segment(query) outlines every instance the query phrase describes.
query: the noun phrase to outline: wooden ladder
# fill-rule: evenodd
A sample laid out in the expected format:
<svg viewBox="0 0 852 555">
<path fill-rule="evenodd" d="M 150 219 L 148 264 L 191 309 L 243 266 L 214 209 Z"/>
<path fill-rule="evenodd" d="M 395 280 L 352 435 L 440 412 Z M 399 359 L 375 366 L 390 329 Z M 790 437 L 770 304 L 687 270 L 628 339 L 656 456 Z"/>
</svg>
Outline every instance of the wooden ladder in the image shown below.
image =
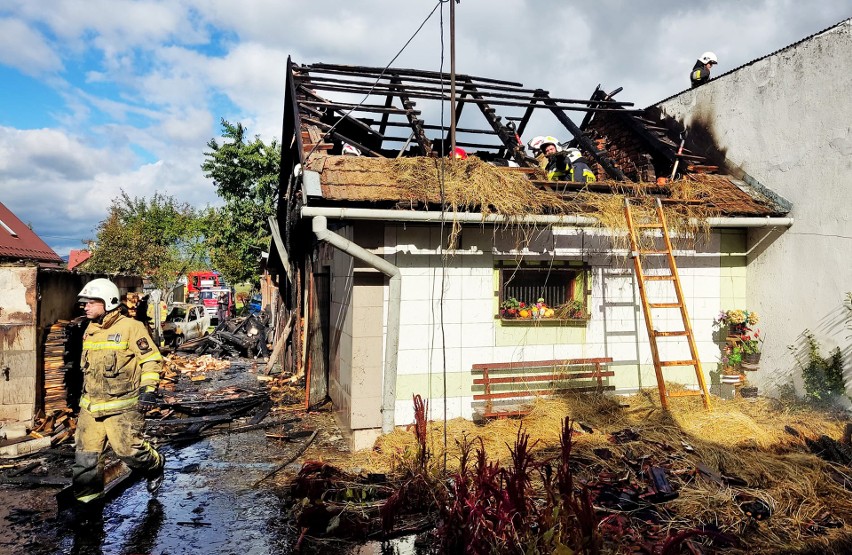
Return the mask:
<svg viewBox="0 0 852 555">
<path fill-rule="evenodd" d="M 630 238 L 631 254 L 638 283 L 654 365 L 662 407 L 667 410 L 669 406 L 669 397 L 701 396 L 705 408 L 710 408 L 709 394 L 704 377 L 673 253 L 667 226 L 660 199 L 656 199 L 656 218 L 646 223 L 635 223 L 632 211 L 632 202 L 639 199 L 625 198 L 625 214 Z M 693 366 L 701 391 L 690 391 L 668 392 L 664 381 L 663 368 Z M 660 360 L 657 338 L 672 336 L 687 337 L 691 360 Z M 679 309 L 683 324 L 683 331 L 658 331 L 654 327 L 651 309 Z M 649 302 L 645 285 L 647 281 L 669 281 L 674 285 L 676 302 Z M 643 257 L 662 256 L 668 264 L 669 274 L 646 275 L 643 266 Z M 661 231 L 665 249 L 643 249 L 640 240 L 640 233 L 647 231 Z"/>
</svg>

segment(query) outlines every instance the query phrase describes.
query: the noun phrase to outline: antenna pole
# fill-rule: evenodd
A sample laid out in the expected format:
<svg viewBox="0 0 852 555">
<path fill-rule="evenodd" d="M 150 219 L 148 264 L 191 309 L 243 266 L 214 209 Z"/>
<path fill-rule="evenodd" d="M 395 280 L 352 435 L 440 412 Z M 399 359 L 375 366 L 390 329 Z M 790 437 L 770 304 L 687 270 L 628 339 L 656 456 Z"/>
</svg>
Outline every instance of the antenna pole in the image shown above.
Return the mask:
<svg viewBox="0 0 852 555">
<path fill-rule="evenodd" d="M 455 58 L 455 8 L 456 0 L 450 0 L 450 65 L 450 105 L 451 109 L 450 120 L 450 130 L 451 148 L 450 157 L 454 159 L 456 146 L 456 81 Z"/>
</svg>

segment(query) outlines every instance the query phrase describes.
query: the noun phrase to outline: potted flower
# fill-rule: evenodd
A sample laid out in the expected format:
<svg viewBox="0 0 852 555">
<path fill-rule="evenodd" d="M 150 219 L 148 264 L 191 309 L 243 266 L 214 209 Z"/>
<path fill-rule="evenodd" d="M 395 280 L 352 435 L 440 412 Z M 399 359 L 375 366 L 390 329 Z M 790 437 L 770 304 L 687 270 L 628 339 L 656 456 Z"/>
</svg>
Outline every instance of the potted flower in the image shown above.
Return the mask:
<svg viewBox="0 0 852 555">
<path fill-rule="evenodd" d="M 729 345 L 724 348 L 722 360 L 723 365 L 732 370 L 738 369 L 742 363 L 743 355 L 743 349 L 741 345 Z"/>
<path fill-rule="evenodd" d="M 741 336 L 742 360 L 742 365 L 744 369 L 751 370 L 756 370 L 761 356 L 761 347 L 763 340 L 760 334 L 760 330 L 753 330 Z"/>
<path fill-rule="evenodd" d="M 501 306 L 501 317 L 510 319 L 517 318 L 522 304 L 515 297 L 511 297 L 505 300 L 504 300 Z"/>
<path fill-rule="evenodd" d="M 716 319 L 716 324 L 722 327 L 727 327 L 729 335 L 738 336 L 744 335 L 751 330 L 750 326 L 756 325 L 759 320 L 759 316 L 755 311 L 751 311 L 744 309 L 731 309 L 726 311 L 720 312 Z"/>
</svg>

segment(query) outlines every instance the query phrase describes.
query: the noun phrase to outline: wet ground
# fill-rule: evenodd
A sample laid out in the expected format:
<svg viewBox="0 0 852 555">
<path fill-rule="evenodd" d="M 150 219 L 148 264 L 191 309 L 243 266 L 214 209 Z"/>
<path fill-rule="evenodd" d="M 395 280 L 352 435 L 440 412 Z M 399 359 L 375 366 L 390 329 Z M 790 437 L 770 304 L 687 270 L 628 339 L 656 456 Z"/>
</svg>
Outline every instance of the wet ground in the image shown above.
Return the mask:
<svg viewBox="0 0 852 555">
<path fill-rule="evenodd" d="M 255 487 L 255 483 L 292 456 L 305 439 L 289 443 L 266 438 L 271 429 L 209 436 L 187 445 L 161 447 L 167 458 L 165 480 L 155 499 L 147 492 L 144 481 L 135 482 L 118 497 L 107 502 L 101 511 L 57 513 L 55 496 L 60 487 L 0 486 L 0 555 L 49 555 L 220 554 L 258 555 L 291 553 L 298 534 L 289 523 L 288 514 L 293 501 L 286 496 L 287 479 L 299 470 L 299 461 L 289 465 L 272 478 Z M 283 416 L 300 418 L 291 431 L 319 429 L 318 435 L 304 457 L 322 457 L 323 453 L 338 454 L 347 448 L 329 412 L 272 412 L 266 419 L 278 420 Z M 413 537 L 392 542 L 358 545 L 342 542 L 305 542 L 303 553 L 401 554 L 415 553 Z M 49 463 L 57 475 L 68 477 L 73 458 L 52 456 Z M 214 380 L 213 386 L 222 387 L 223 381 Z M 252 375 L 236 378 L 254 380 Z"/>
</svg>

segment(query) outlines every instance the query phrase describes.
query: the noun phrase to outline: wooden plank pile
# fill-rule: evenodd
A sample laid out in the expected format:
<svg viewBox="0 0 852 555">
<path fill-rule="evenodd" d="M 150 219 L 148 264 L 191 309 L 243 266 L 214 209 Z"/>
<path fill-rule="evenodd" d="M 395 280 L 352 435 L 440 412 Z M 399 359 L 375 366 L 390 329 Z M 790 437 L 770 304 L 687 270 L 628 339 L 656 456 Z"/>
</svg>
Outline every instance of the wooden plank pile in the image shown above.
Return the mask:
<svg viewBox="0 0 852 555">
<path fill-rule="evenodd" d="M 51 326 L 45 343 L 44 356 L 44 404 L 46 413 L 66 408 L 68 393 L 65 378 L 67 369 L 73 366 L 73 361 L 66 361 L 67 345 L 69 335 L 66 329 L 70 322 L 66 320 L 59 320 Z"/>
<path fill-rule="evenodd" d="M 64 409 L 51 411 L 33 430 L 31 434 L 40 437 L 50 437 L 51 446 L 55 447 L 72 441 L 76 430 L 76 418 L 70 408 L 62 408 Z"/>
</svg>

